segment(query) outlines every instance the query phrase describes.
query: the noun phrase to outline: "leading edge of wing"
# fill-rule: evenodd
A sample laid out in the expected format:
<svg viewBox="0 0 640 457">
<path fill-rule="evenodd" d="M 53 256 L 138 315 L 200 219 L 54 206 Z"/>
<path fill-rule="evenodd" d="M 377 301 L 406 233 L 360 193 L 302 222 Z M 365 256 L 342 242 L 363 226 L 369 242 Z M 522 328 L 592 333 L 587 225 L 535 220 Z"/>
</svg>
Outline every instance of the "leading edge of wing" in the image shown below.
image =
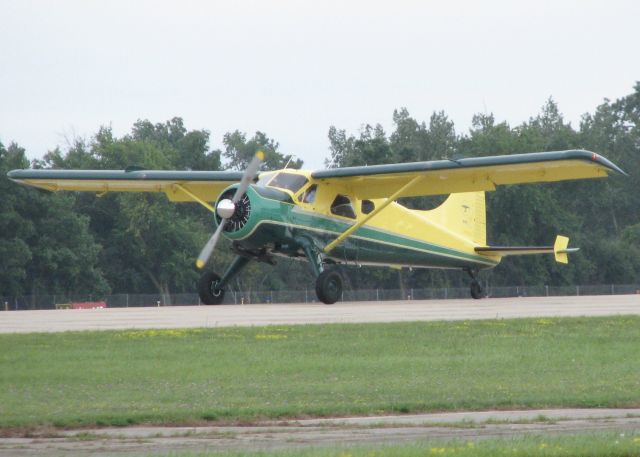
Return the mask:
<svg viewBox="0 0 640 457">
<path fill-rule="evenodd" d="M 20 169 L 7 172 L 8 178 L 16 181 L 29 180 L 64 180 L 95 181 L 99 180 L 112 181 L 161 181 L 184 182 L 193 181 L 212 182 L 231 182 L 240 181 L 242 177 L 242 172 L 216 171 L 180 171 L 158 170 L 137 170 L 133 171 L 111 170 L 95 170 L 35 169 Z"/>
<path fill-rule="evenodd" d="M 565 151 L 556 151 L 480 157 L 457 159 L 459 160 L 448 159 L 432 161 L 350 167 L 314 171 L 311 175 L 314 179 L 341 178 L 376 175 L 397 174 L 410 172 L 431 171 L 487 167 L 505 165 L 514 165 L 531 163 L 576 160 L 594 163 L 614 172 L 627 175 L 622 169 L 604 157 L 592 152 L 584 150 L 569 150 Z"/>
</svg>

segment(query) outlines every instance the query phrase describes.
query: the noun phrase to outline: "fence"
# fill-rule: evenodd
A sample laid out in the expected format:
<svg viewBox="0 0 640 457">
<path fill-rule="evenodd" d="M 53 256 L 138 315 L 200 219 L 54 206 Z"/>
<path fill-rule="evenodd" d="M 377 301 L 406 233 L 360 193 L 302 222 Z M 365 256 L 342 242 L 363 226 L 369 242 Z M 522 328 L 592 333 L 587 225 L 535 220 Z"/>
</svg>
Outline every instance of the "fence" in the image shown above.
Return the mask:
<svg viewBox="0 0 640 457">
<path fill-rule="evenodd" d="M 79 295 L 47 295 L 8 297 L 0 297 L 0 310 L 55 309 L 72 302 L 106 301 L 108 307 L 182 306 L 201 304 L 197 294 L 174 294 L 170 295 L 150 294 L 116 294 L 105 296 Z M 528 286 L 486 287 L 488 297 L 562 296 L 640 294 L 640 283 L 630 285 L 588 285 L 566 286 Z M 469 288 L 461 288 L 399 289 L 379 289 L 345 290 L 341 301 L 376 301 L 409 300 L 452 299 L 469 298 Z M 236 291 L 230 290 L 226 292 L 224 304 L 300 303 L 313 303 L 317 301 L 314 289 L 303 290 L 255 291 Z"/>
</svg>

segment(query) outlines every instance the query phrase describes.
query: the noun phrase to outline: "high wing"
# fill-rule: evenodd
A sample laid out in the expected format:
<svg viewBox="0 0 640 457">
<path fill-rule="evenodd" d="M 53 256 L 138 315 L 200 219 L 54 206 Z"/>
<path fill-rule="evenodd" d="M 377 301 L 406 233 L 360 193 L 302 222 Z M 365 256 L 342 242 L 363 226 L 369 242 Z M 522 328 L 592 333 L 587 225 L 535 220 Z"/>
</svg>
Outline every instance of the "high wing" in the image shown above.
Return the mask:
<svg viewBox="0 0 640 457">
<path fill-rule="evenodd" d="M 28 169 L 9 171 L 8 177 L 17 182 L 51 191 L 65 190 L 74 191 L 90 191 L 98 193 L 119 192 L 164 192 L 171 201 L 215 201 L 224 188 L 242 179 L 243 172 L 209 171 L 175 171 L 135 170 L 116 171 L 110 170 L 70 170 Z"/>
<path fill-rule="evenodd" d="M 354 196 L 360 199 L 371 199 L 388 197 L 406 186 L 395 198 L 445 194 L 476 191 L 492 191 L 499 185 L 558 181 L 605 177 L 612 172 L 625 174 L 620 168 L 605 158 L 595 153 L 583 150 L 569 150 L 565 151 L 543 152 L 511 155 L 430 161 L 409 163 L 339 168 L 312 172 L 312 178 L 328 183 L 334 183 L 350 188 Z"/>
</svg>

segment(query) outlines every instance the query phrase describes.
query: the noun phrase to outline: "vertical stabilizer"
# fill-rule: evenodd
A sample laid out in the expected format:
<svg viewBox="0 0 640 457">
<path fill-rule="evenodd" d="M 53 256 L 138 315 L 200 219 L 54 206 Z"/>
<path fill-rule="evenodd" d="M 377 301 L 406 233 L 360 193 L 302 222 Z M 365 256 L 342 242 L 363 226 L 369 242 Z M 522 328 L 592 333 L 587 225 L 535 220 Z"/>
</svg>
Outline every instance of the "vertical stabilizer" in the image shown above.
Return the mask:
<svg viewBox="0 0 640 457">
<path fill-rule="evenodd" d="M 569 238 L 564 236 L 558 235 L 556 238 L 553 249 L 556 262 L 567 264 L 568 262 L 568 257 L 567 253 L 571 252 L 568 248 Z"/>
<path fill-rule="evenodd" d="M 437 208 L 428 212 L 430 219 L 446 227 L 451 231 L 477 245 L 486 246 L 486 217 L 485 196 L 485 192 L 468 192 L 466 193 L 455 193 L 450 195 L 444 203 Z"/>
</svg>

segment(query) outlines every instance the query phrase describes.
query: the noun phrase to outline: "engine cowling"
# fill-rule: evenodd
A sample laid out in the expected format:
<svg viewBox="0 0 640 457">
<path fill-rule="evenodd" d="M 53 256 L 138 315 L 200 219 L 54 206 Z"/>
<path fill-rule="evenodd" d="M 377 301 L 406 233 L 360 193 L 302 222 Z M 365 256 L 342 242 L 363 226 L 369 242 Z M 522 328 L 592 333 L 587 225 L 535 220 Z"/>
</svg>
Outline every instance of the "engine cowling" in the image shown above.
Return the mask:
<svg viewBox="0 0 640 457">
<path fill-rule="evenodd" d="M 229 233 L 237 232 L 243 228 L 248 222 L 251 212 L 251 202 L 247 192 L 234 204 L 235 208 L 232 215 L 226 221 L 223 231 Z M 236 188 L 229 188 L 221 194 L 216 205 L 216 209 L 223 200 L 231 201 L 235 193 Z M 216 211 L 216 221 L 219 225 L 222 219 Z"/>
</svg>

